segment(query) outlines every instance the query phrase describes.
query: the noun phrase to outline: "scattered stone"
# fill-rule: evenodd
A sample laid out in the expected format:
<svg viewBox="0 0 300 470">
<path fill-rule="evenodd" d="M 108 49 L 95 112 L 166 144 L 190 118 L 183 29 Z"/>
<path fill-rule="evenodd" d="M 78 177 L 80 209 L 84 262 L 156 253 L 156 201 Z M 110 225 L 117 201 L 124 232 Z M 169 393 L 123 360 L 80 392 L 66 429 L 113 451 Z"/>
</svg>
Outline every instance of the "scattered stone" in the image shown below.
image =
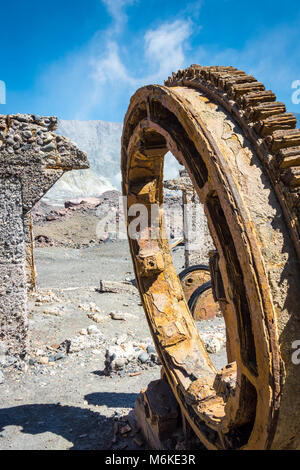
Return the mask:
<svg viewBox="0 0 300 470">
<path fill-rule="evenodd" d="M 116 312 L 112 312 L 109 314 L 110 316 L 113 320 L 126 321 L 125 315 L 121 313 Z"/>
<path fill-rule="evenodd" d="M 149 356 L 148 354 L 144 352 L 145 353 L 143 353 L 138 356 L 138 360 L 143 364 L 147 362 L 149 360 Z"/>
<path fill-rule="evenodd" d="M 48 292 L 34 292 L 30 294 L 32 298 L 33 297 L 34 298 L 36 305 L 47 303 L 61 303 L 62 301 L 55 293 L 51 291 L 46 291 Z"/>
<path fill-rule="evenodd" d="M 3 356 L 5 356 L 7 354 L 8 350 L 8 346 L 2 341 L 0 341 L 0 357 Z"/>
<path fill-rule="evenodd" d="M 50 238 L 45 235 L 37 235 L 34 240 L 35 240 L 36 245 L 41 246 L 46 246 L 48 245 L 53 246 L 53 243 Z"/>
<path fill-rule="evenodd" d="M 51 215 L 46 216 L 46 220 L 48 221 L 52 221 L 57 220 L 57 217 L 53 214 L 49 214 Z"/>
<path fill-rule="evenodd" d="M 54 307 L 51 309 L 47 309 L 43 310 L 43 314 L 56 316 L 58 317 L 62 317 L 65 312 L 63 307 L 59 308 L 60 307 Z"/>
<path fill-rule="evenodd" d="M 100 313 L 101 311 L 100 309 L 95 303 L 91 302 L 92 303 L 84 304 L 80 304 L 79 303 L 78 308 L 86 312 L 96 312 Z"/>
<path fill-rule="evenodd" d="M 155 365 L 160 365 L 161 363 L 159 358 L 157 354 L 151 354 L 150 357 L 151 363 L 153 363 Z"/>
<path fill-rule="evenodd" d="M 87 327 L 87 331 L 89 335 L 96 335 L 101 334 L 101 333 L 98 328 L 94 325 L 91 325 Z"/>
<path fill-rule="evenodd" d="M 132 430 L 137 434 L 140 432 L 140 429 L 137 423 L 137 421 L 136 416 L 134 410 L 131 410 L 128 414 L 126 418 L 127 418 L 127 420 L 130 425 Z"/>
<path fill-rule="evenodd" d="M 82 201 L 82 199 L 73 199 L 71 200 L 65 201 L 64 206 L 65 204 L 65 208 L 75 207 L 80 205 Z"/>
<path fill-rule="evenodd" d="M 209 333 L 202 333 L 202 331 L 200 335 L 205 345 L 207 352 L 211 354 L 215 354 L 217 353 L 224 347 L 225 343 L 225 335 L 221 333 L 213 333 L 215 332 Z"/>
<path fill-rule="evenodd" d="M 119 320 L 126 321 L 127 319 L 134 318 L 138 318 L 137 316 L 133 315 L 134 314 L 119 312 L 113 311 L 109 314 L 111 318 L 115 320 Z"/>
<path fill-rule="evenodd" d="M 4 377 L 4 373 L 3 375 L 2 371 L 0 371 L 0 384 L 3 384 L 5 380 Z"/>
<path fill-rule="evenodd" d="M 137 293 L 137 288 L 130 282 L 123 282 L 107 281 L 101 280 L 100 283 L 100 287 L 99 292 L 102 293 L 122 293 L 126 292 L 131 293 Z"/>
<path fill-rule="evenodd" d="M 43 365 L 47 365 L 49 361 L 48 357 L 40 357 L 38 361 L 39 363 Z"/>
<path fill-rule="evenodd" d="M 154 346 L 150 345 L 148 346 L 147 347 L 147 353 L 150 354 L 156 354 L 156 350 Z"/>
<path fill-rule="evenodd" d="M 7 368 L 13 365 L 17 365 L 18 363 L 18 358 L 14 357 L 16 356 L 12 356 L 6 355 L 7 356 L 2 355 L 1 357 L 0 355 L 0 366 L 4 368 Z"/>
<path fill-rule="evenodd" d="M 126 365 L 126 360 L 123 358 L 119 358 L 114 361 L 114 364 L 115 370 L 119 370 L 124 369 L 124 368 Z"/>
<path fill-rule="evenodd" d="M 219 340 L 215 338 L 213 338 L 213 339 L 208 342 L 210 343 L 207 343 L 206 348 L 208 353 L 218 353 L 221 349 L 222 346 Z"/>
<path fill-rule="evenodd" d="M 97 323 L 100 323 L 104 321 L 105 319 L 106 321 L 106 317 L 104 317 L 100 315 L 98 314 L 100 313 L 89 313 L 88 312 L 87 317 Z"/>
<path fill-rule="evenodd" d="M 80 206 L 88 205 L 89 206 L 97 207 L 100 203 L 100 199 L 93 197 L 85 197 L 87 198 L 83 198 L 73 199 L 69 200 L 64 203 L 66 209 L 71 208 L 77 208 Z"/>
<path fill-rule="evenodd" d="M 103 344 L 105 340 L 104 336 L 97 328 L 92 325 L 98 331 L 91 334 L 85 335 L 87 336 L 81 335 L 75 336 L 72 338 L 65 340 L 60 346 L 65 349 L 68 355 L 74 353 L 87 349 L 94 349 L 98 348 Z"/>
<path fill-rule="evenodd" d="M 120 370 L 120 368 L 124 368 L 131 361 L 137 359 L 137 353 L 134 348 L 132 343 L 127 343 L 120 345 L 112 345 L 106 350 L 105 359 L 105 374 L 110 376 L 111 372 Z"/>
<path fill-rule="evenodd" d="M 57 353 L 54 357 L 54 360 L 55 362 L 62 359 L 66 358 L 66 356 L 61 352 Z"/>
<path fill-rule="evenodd" d="M 43 356 L 45 355 L 45 351 L 41 349 L 37 349 L 35 352 L 36 356 Z"/>
</svg>

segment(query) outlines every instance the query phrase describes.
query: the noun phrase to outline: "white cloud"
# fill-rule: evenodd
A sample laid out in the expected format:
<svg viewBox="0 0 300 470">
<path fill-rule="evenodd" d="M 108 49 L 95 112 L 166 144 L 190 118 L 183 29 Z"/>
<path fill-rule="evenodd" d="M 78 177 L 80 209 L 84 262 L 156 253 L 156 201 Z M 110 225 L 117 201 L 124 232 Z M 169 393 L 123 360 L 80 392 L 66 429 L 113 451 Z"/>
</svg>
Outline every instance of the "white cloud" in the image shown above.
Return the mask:
<svg viewBox="0 0 300 470">
<path fill-rule="evenodd" d="M 144 35 L 144 40 L 143 47 L 136 58 L 140 63 L 144 65 L 145 75 L 139 76 L 130 72 L 134 67 L 127 68 L 120 54 L 120 47 L 116 41 L 107 41 L 104 51 L 101 55 L 92 59 L 91 63 L 93 70 L 92 74 L 96 85 L 103 85 L 110 82 L 118 87 L 126 85 L 133 87 L 137 87 L 147 83 L 158 82 L 163 81 L 172 72 L 185 65 L 185 56 L 184 49 L 187 40 L 191 34 L 191 26 L 189 21 L 177 20 L 173 22 L 164 23 L 157 28 L 148 30 Z M 129 47 L 127 46 L 125 55 L 129 54 Z"/>
<path fill-rule="evenodd" d="M 107 32 L 110 34 L 119 34 L 122 30 L 128 19 L 126 12 L 126 7 L 132 5 L 136 0 L 102 0 L 102 2 L 113 19 L 113 23 L 112 28 Z"/>
<path fill-rule="evenodd" d="M 125 66 L 122 62 L 119 52 L 119 49 L 117 43 L 112 41 L 109 41 L 106 46 L 106 49 L 100 58 L 92 57 L 90 63 L 92 67 L 92 76 L 98 85 L 102 85 L 110 81 L 118 82 L 120 85 L 120 82 L 131 84 L 135 85 L 135 80 L 131 78 Z"/>
<path fill-rule="evenodd" d="M 37 107 L 50 113 L 56 113 L 61 117 L 67 119 L 93 119 L 116 120 L 121 121 L 126 111 L 131 96 L 137 88 L 150 83 L 162 83 L 172 72 L 187 65 L 186 60 L 186 53 L 189 47 L 189 39 L 192 33 L 192 20 L 178 19 L 161 23 L 154 27 L 150 25 L 134 34 L 127 30 L 128 9 L 140 0 L 101 0 L 111 17 L 111 22 L 105 31 L 97 31 L 92 39 L 80 50 L 74 52 L 54 63 L 40 76 L 36 85 L 40 91 Z"/>
<path fill-rule="evenodd" d="M 166 79 L 167 75 L 185 65 L 185 56 L 184 47 L 187 40 L 191 34 L 191 25 L 189 21 L 177 20 L 170 23 L 164 23 L 156 29 L 147 31 L 145 35 L 145 56 L 149 61 L 150 66 L 156 71 L 149 74 L 151 76 L 155 76 L 161 79 Z"/>
</svg>

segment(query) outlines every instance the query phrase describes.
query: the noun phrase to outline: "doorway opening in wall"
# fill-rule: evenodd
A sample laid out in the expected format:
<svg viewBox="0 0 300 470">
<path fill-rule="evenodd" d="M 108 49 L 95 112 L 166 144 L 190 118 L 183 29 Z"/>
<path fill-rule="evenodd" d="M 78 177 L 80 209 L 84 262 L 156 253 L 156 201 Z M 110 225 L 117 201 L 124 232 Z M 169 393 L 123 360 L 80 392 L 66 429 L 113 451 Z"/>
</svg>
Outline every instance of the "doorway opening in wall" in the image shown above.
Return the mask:
<svg viewBox="0 0 300 470">
<path fill-rule="evenodd" d="M 53 186 L 52 194 L 48 194 L 32 209 L 35 268 L 37 273 L 36 290 L 29 295 L 29 311 L 31 351 L 53 356 L 56 350 L 61 351 L 69 357 L 82 356 L 88 362 L 97 356 L 99 367 L 105 374 L 113 373 L 122 378 L 128 373 L 137 373 L 144 364 L 156 370 L 158 360 L 152 346 L 152 341 L 136 285 L 134 272 L 128 244 L 124 213 L 124 199 L 119 189 L 109 190 L 99 194 L 78 197 L 65 200 Z M 125 348 L 124 343 L 129 345 L 124 369 L 120 360 L 120 368 L 105 357 L 107 350 L 114 345 Z M 138 360 L 138 356 L 147 351 L 147 347 L 151 351 L 144 362 Z"/>
</svg>

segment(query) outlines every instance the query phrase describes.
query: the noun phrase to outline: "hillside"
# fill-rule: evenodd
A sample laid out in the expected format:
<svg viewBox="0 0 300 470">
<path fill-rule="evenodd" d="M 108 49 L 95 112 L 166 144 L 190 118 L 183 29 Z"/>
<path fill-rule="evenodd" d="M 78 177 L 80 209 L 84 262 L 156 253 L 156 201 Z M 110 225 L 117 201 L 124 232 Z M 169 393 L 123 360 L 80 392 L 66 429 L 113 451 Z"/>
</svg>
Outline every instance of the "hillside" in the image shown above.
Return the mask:
<svg viewBox="0 0 300 470">
<path fill-rule="evenodd" d="M 87 152 L 90 164 L 90 170 L 68 172 L 63 176 L 47 194 L 44 200 L 52 202 L 60 202 L 69 198 L 89 196 L 98 196 L 104 192 L 116 188 L 120 189 L 120 144 L 122 129 L 122 124 L 99 121 L 93 121 L 61 120 L 56 133 L 63 135 L 69 138 L 79 146 L 79 148 Z"/>
</svg>

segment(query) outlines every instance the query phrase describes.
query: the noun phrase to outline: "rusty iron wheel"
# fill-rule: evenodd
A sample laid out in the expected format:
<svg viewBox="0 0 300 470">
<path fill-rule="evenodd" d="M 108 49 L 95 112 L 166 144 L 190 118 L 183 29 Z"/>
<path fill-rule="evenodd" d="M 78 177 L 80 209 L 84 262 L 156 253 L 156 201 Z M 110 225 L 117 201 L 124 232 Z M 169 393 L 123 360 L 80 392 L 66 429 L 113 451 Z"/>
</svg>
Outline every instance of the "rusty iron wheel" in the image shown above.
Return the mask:
<svg viewBox="0 0 300 470">
<path fill-rule="evenodd" d="M 178 276 L 181 282 L 186 302 L 187 302 L 192 315 L 196 321 L 210 319 L 214 318 L 220 311 L 218 303 L 214 299 L 212 290 L 211 275 L 209 266 L 201 264 L 202 265 L 194 265 L 187 268 L 180 272 Z"/>
<path fill-rule="evenodd" d="M 132 98 L 125 119 L 122 140 L 123 194 L 128 197 L 128 227 L 135 218 L 130 209 L 134 204 L 142 204 L 149 209 L 148 224 L 138 240 L 128 237 L 138 286 L 152 336 L 167 378 L 185 417 L 202 443 L 209 449 L 294 449 L 300 447 L 300 381 L 299 366 L 292 359 L 292 343 L 300 338 L 300 310 L 299 229 L 300 131 L 294 129 L 296 121 L 293 115 L 286 113 L 284 104 L 276 102 L 276 96 L 252 77 L 231 67 L 191 67 L 172 76 L 164 86 L 153 85 L 141 88 Z M 206 213 L 210 232 L 219 255 L 219 268 L 226 297 L 219 302 L 226 324 L 228 365 L 218 372 L 208 356 L 185 300 L 181 284 L 174 268 L 167 238 L 162 228 L 163 210 L 159 210 L 160 226 L 158 239 L 152 238 L 150 209 L 153 204 L 163 206 L 163 172 L 164 156 L 168 150 L 186 167 Z"/>
<path fill-rule="evenodd" d="M 217 316 L 220 311 L 218 303 L 214 299 L 212 291 L 212 284 L 210 280 L 196 288 L 190 297 L 188 301 L 188 306 L 195 321 L 206 320 L 211 319 Z"/>
<path fill-rule="evenodd" d="M 185 297 L 185 298 L 188 303 L 191 296 L 198 287 L 205 283 L 209 281 L 211 277 L 210 270 L 209 266 L 201 264 L 202 265 L 194 265 L 187 268 L 180 272 L 178 276 L 181 282 Z"/>
</svg>

